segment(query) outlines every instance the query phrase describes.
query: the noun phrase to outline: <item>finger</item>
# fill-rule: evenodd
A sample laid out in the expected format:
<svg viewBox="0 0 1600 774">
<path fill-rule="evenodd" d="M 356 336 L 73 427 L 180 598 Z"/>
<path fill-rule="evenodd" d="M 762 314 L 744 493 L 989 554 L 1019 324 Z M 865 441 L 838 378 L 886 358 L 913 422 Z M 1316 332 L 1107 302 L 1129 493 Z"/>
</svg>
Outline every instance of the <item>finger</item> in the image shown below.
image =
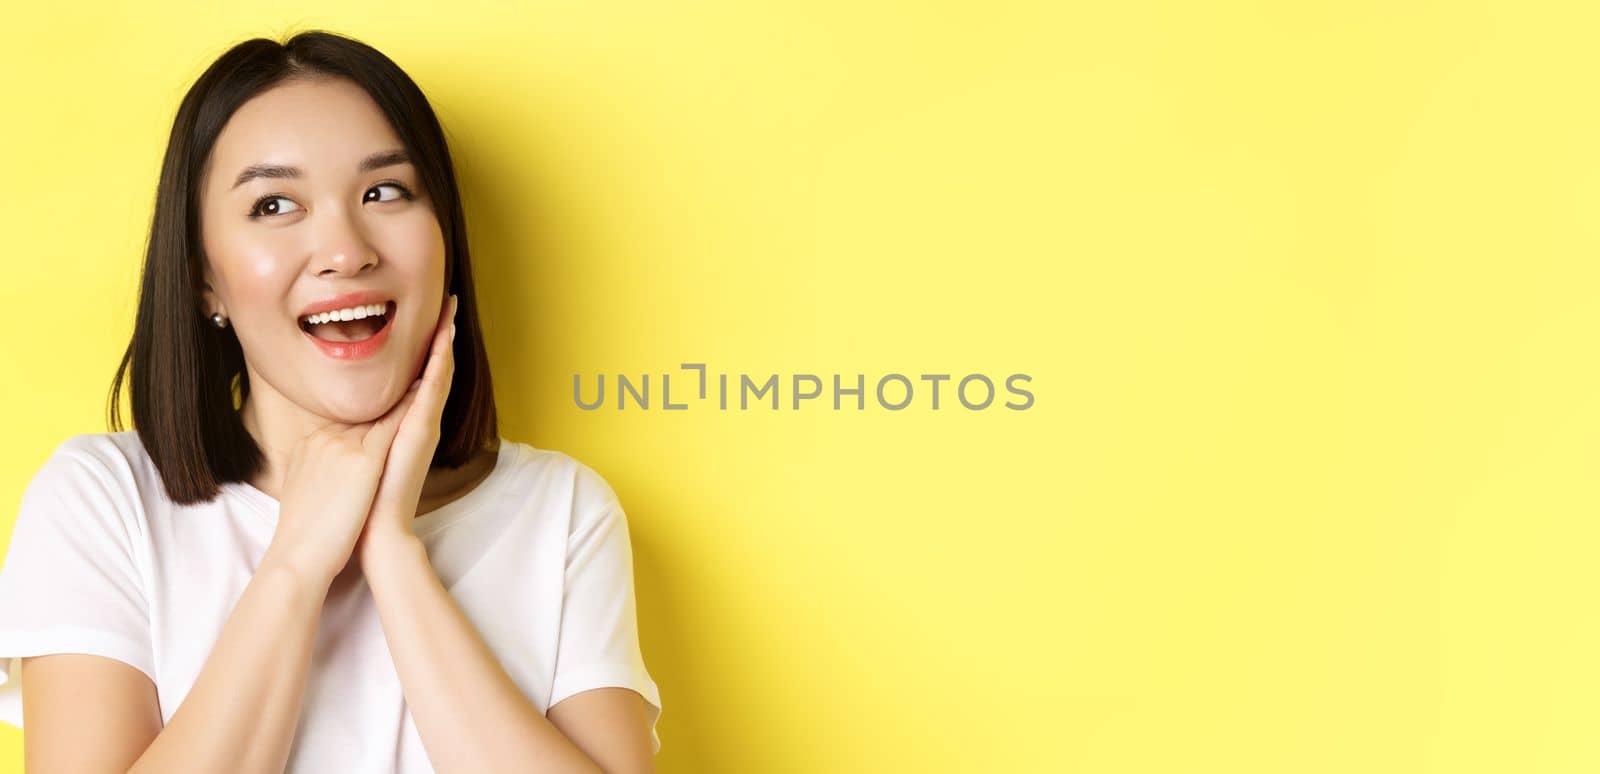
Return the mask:
<svg viewBox="0 0 1600 774">
<path fill-rule="evenodd" d="M 434 333 L 438 333 L 447 329 L 452 324 L 458 302 L 458 297 L 452 293 L 441 306 L 439 319 L 436 321 L 436 325 Z"/>
<path fill-rule="evenodd" d="M 441 408 L 448 391 L 454 368 L 452 343 L 453 337 L 453 311 L 456 304 L 456 297 L 452 295 L 447 310 L 452 315 L 442 315 L 441 323 L 436 329 L 431 346 L 430 354 L 421 379 L 420 398 L 427 405 L 433 406 L 436 402 Z"/>
<path fill-rule="evenodd" d="M 452 321 L 453 309 L 456 299 L 456 295 L 450 295 L 441 306 L 440 314 L 429 342 L 428 352 L 422 365 L 422 372 L 418 377 L 424 387 L 430 382 L 430 374 L 434 373 L 434 361 L 441 358 L 441 349 L 440 342 L 441 336 L 448 337 Z"/>
<path fill-rule="evenodd" d="M 450 341 L 452 342 L 456 341 L 456 307 L 451 304 L 450 311 Z M 457 298 L 451 295 L 450 299 L 453 301 Z"/>
</svg>

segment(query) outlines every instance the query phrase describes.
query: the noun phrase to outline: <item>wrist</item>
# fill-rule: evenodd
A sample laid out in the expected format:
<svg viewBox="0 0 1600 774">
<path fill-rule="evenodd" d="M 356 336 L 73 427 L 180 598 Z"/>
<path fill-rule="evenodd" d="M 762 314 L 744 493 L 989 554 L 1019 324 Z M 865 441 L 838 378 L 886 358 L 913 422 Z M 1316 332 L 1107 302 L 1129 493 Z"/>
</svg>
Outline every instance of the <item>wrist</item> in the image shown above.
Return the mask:
<svg viewBox="0 0 1600 774">
<path fill-rule="evenodd" d="M 313 594 L 325 595 L 339 571 L 338 569 L 329 570 L 303 556 L 273 545 L 268 548 L 252 577 L 277 579 Z"/>
<path fill-rule="evenodd" d="M 413 554 L 420 554 L 425 558 L 426 552 L 421 541 L 412 531 L 395 528 L 369 528 L 369 532 L 363 536 L 358 554 L 358 560 L 364 570 L 386 561 L 409 558 Z"/>
</svg>

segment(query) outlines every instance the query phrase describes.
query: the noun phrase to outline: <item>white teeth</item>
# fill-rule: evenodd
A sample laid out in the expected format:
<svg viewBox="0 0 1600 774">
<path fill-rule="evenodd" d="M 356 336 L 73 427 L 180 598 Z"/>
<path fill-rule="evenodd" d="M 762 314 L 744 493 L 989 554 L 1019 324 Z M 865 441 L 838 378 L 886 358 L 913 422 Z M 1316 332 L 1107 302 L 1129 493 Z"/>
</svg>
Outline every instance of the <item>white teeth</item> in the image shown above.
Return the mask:
<svg viewBox="0 0 1600 774">
<path fill-rule="evenodd" d="M 316 314 L 303 318 L 308 324 L 313 325 L 334 321 L 346 321 L 385 314 L 387 304 L 372 304 L 361 306 L 353 307 Z"/>
</svg>

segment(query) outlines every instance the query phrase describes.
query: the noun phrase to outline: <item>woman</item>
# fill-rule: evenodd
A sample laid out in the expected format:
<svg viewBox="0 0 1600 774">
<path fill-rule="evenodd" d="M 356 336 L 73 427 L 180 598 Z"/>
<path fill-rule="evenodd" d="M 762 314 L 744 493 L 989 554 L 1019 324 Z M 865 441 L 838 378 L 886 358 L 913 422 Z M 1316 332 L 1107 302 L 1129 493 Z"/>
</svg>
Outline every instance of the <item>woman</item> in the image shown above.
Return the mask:
<svg viewBox="0 0 1600 774">
<path fill-rule="evenodd" d="M 457 187 L 442 129 L 418 86 L 385 55 L 348 37 L 312 30 L 278 42 L 255 38 L 230 49 L 202 74 L 180 105 L 164 158 L 133 337 L 112 386 L 110 433 L 77 435 L 63 442 L 28 483 L 0 580 L 0 657 L 9 668 L 0 699 L 23 728 L 29 771 L 336 772 L 651 771 L 661 697 L 639 654 L 627 524 L 619 501 L 600 475 L 567 455 L 500 438 Z M 136 431 L 121 430 L 116 399 L 126 378 Z"/>
</svg>

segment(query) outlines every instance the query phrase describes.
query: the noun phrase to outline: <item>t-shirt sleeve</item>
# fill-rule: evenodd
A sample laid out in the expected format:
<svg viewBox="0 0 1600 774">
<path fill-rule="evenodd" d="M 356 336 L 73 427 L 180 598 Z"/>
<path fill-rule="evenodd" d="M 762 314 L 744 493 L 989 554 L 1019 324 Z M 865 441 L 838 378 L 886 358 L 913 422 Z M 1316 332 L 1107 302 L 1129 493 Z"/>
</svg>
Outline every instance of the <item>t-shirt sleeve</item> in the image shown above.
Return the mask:
<svg viewBox="0 0 1600 774">
<path fill-rule="evenodd" d="M 637 625 L 631 546 L 626 516 L 616 496 L 599 475 L 579 463 L 572 527 L 569 532 L 560 628 L 550 706 L 580 691 L 603 687 L 622 687 L 634 690 L 648 702 L 647 711 L 654 752 L 661 750 L 657 725 L 661 710 L 661 696 L 643 661 Z"/>
<path fill-rule="evenodd" d="M 138 531 L 126 493 L 133 482 L 119 476 L 89 449 L 83 436 L 76 436 L 60 445 L 26 485 L 0 575 L 0 679 L 0 722 L 22 727 L 22 686 L 20 658 L 61 653 L 98 655 L 127 663 L 155 679 L 147 599 L 135 547 Z"/>
</svg>

